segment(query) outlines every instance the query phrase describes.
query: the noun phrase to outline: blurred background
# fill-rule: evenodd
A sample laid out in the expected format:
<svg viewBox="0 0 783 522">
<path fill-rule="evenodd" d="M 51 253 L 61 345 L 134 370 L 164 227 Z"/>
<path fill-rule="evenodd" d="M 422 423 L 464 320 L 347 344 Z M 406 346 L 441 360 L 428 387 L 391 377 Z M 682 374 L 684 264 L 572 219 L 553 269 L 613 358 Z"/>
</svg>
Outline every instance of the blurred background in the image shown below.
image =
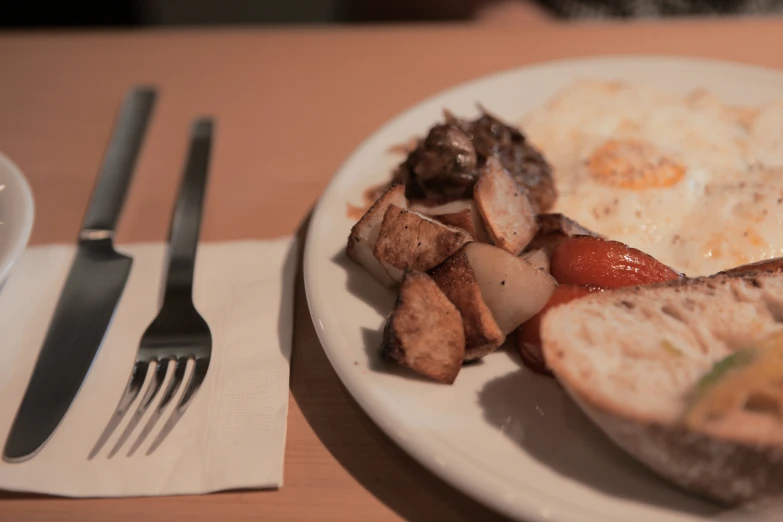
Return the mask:
<svg viewBox="0 0 783 522">
<path fill-rule="evenodd" d="M 7 28 L 28 28 L 106 26 L 234 25 L 311 23 L 315 24 L 444 20 L 449 21 L 474 19 L 488 9 L 495 9 L 502 4 L 522 6 L 523 2 L 492 0 L 404 0 L 377 1 L 373 0 L 113 0 L 94 2 L 73 0 L 47 1 L 7 1 L 0 1 L 0 26 Z"/>
<path fill-rule="evenodd" d="M 783 13 L 783 0 L 276 0 L 104 0 L 100 2 L 69 0 L 22 1 L 0 0 L 0 28 L 29 29 L 107 26 L 112 27 L 230 25 L 394 23 L 398 22 L 467 21 L 504 24 L 512 24 L 520 21 L 587 18 L 624 18 Z"/>
</svg>

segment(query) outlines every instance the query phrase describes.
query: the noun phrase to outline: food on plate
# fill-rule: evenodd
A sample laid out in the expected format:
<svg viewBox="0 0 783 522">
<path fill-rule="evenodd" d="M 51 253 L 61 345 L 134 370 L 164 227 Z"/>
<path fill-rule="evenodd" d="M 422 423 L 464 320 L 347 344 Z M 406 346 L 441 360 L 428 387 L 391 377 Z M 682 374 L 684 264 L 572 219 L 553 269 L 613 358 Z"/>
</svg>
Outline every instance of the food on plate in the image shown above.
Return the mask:
<svg viewBox="0 0 783 522">
<path fill-rule="evenodd" d="M 537 373 L 552 376 L 551 372 L 547 366 L 541 349 L 540 326 L 543 316 L 554 307 L 585 296 L 591 293 L 606 290 L 598 285 L 582 285 L 560 284 L 555 289 L 546 305 L 540 311 L 521 326 L 517 340 L 517 348 L 526 366 Z"/>
<path fill-rule="evenodd" d="M 684 424 L 691 429 L 697 429 L 720 422 L 725 424 L 744 421 L 744 411 L 766 413 L 778 418 L 782 412 L 780 379 L 783 375 L 783 332 L 777 332 L 748 348 L 732 353 L 714 364 L 709 372 L 700 379 L 691 394 L 684 418 Z"/>
<path fill-rule="evenodd" d="M 470 197 L 477 173 L 479 160 L 470 136 L 457 124 L 449 122 L 438 124 L 432 127 L 426 136 L 401 164 L 397 173 L 398 179 L 406 185 L 406 194 L 411 199 L 425 199 L 440 201 Z"/>
<path fill-rule="evenodd" d="M 504 336 L 508 334 L 542 309 L 549 299 L 557 284 L 549 274 L 539 269 L 520 257 L 515 256 L 500 248 L 479 242 L 469 242 L 462 250 L 468 259 L 483 297 Z"/>
<path fill-rule="evenodd" d="M 407 208 L 407 203 L 404 193 L 405 189 L 403 185 L 397 183 L 380 195 L 377 200 L 351 229 L 347 244 L 346 252 L 349 257 L 364 268 L 379 282 L 388 287 L 394 286 L 395 282 L 375 257 L 373 253 L 385 214 L 388 208 L 392 204 L 400 208 Z"/>
<path fill-rule="evenodd" d="M 380 352 L 383 359 L 400 364 L 422 375 L 442 383 L 450 384 L 454 382 L 461 368 L 465 354 L 465 339 L 461 317 L 456 308 L 430 277 L 424 273 L 407 271 L 403 277 L 395 306 L 388 318 L 384 327 L 384 334 Z"/>
<path fill-rule="evenodd" d="M 601 237 L 597 234 L 587 229 L 575 221 L 562 214 L 555 213 L 537 215 L 538 229 L 536 234 L 526 248 L 527 251 L 542 249 L 549 257 L 557 245 L 565 238 L 577 235 L 584 235 L 588 236 Z"/>
<path fill-rule="evenodd" d="M 593 284 L 609 288 L 648 284 L 679 279 L 682 275 L 645 253 L 618 242 L 589 236 L 573 236 L 562 241 L 554 248 L 550 260 L 550 273 L 561 284 L 589 285 Z"/>
<path fill-rule="evenodd" d="M 451 202 L 436 206 L 420 205 L 412 205 L 410 209 L 419 212 L 445 224 L 463 229 L 471 235 L 475 240 L 483 242 L 490 242 L 491 240 L 481 217 L 473 200 L 456 200 Z"/>
<path fill-rule="evenodd" d="M 521 253 L 538 229 L 537 219 L 523 191 L 495 158 L 489 158 L 474 189 L 474 200 L 457 200 L 436 206 L 416 202 L 409 206 L 401 185 L 396 185 L 382 194 L 352 229 L 348 243 L 349 256 L 368 270 L 387 287 L 394 287 L 408 272 L 428 274 L 455 307 L 463 325 L 463 361 L 467 362 L 484 357 L 501 346 L 509 334 L 540 312 L 549 301 L 558 283 L 549 273 L 550 265 L 549 254 L 544 248 Z M 569 233 L 590 232 L 564 216 L 544 216 L 545 235 L 565 238 Z M 476 241 L 469 231 L 484 237 L 486 242 Z M 441 347 L 433 345 L 432 350 L 437 353 Z"/>
<path fill-rule="evenodd" d="M 543 247 L 538 249 L 527 251 L 520 256 L 521 257 L 534 266 L 544 271 L 549 272 L 550 268 L 549 255 Z"/>
<path fill-rule="evenodd" d="M 616 288 L 657 283 L 679 279 L 681 275 L 662 264 L 650 256 L 620 243 L 592 236 L 582 236 L 561 237 L 548 262 L 551 275 L 558 281 L 559 285 L 544 308 L 521 327 L 518 339 L 518 347 L 523 360 L 529 368 L 543 374 L 551 374 L 546 367 L 546 362 L 541 352 L 540 323 L 544 316 L 552 307 L 565 303 L 593 292 Z M 542 249 L 532 252 L 544 252 Z"/>
<path fill-rule="evenodd" d="M 481 107 L 482 115 L 472 123 L 457 119 L 452 115 L 447 113 L 447 119 L 459 122 L 473 138 L 473 143 L 480 158 L 498 157 L 503 165 L 520 185 L 527 190 L 532 204 L 537 212 L 547 212 L 558 198 L 550 166 L 543 155 L 525 138 L 520 129 L 502 121 Z"/>
<path fill-rule="evenodd" d="M 692 276 L 709 275 L 739 265 L 776 257 L 783 249 L 783 236 L 780 232 L 780 216 L 783 209 L 783 149 L 777 141 L 783 127 L 783 113 L 780 103 L 753 107 L 730 106 L 705 90 L 680 94 L 662 88 L 626 82 L 590 79 L 578 81 L 554 95 L 546 104 L 530 112 L 520 121 L 529 140 L 540 149 L 552 166 L 559 197 L 551 212 L 561 212 L 593 231 L 643 251 L 676 270 Z"/>
<path fill-rule="evenodd" d="M 453 303 L 459 312 L 463 322 L 465 341 L 465 361 L 471 361 L 482 357 L 497 349 L 506 340 L 483 297 L 475 275 L 467 256 L 464 252 L 459 252 L 431 271 L 430 275 L 449 300 Z"/>
<path fill-rule="evenodd" d="M 494 244 L 515 255 L 519 254 L 534 237 L 538 228 L 536 215 L 526 193 L 510 175 L 497 158 L 491 157 L 480 170 L 479 176 L 474 188 L 474 200 L 485 225 Z"/>
<path fill-rule="evenodd" d="M 525 365 L 538 373 L 555 377 L 590 418 L 617 444 L 661 476 L 691 492 L 732 505 L 783 493 L 783 258 L 774 257 L 783 251 L 783 149 L 776 144 L 783 135 L 783 104 L 752 109 L 726 105 L 705 91 L 677 95 L 661 89 L 621 82 L 583 81 L 570 86 L 523 120 L 530 142 L 520 131 L 485 112 L 473 122 L 449 114 L 414 145 L 395 173 L 396 185 L 382 194 L 352 229 L 347 253 L 387 287 L 401 282 L 395 307 L 386 319 L 381 356 L 441 383 L 454 384 L 463 363 L 483 358 L 502 346 L 509 334 L 518 329 L 517 348 Z"/>
<path fill-rule="evenodd" d="M 537 212 L 544 212 L 551 208 L 557 197 L 550 167 L 539 151 L 530 144 L 519 130 L 482 110 L 482 114 L 477 120 L 469 121 L 460 119 L 447 112 L 445 116 L 446 121 L 433 126 L 425 137 L 398 168 L 395 174 L 395 179 L 405 184 L 407 197 L 412 200 L 427 200 L 437 202 L 471 198 L 480 169 L 490 157 L 497 157 L 521 187 L 528 191 L 531 203 Z"/>
<path fill-rule="evenodd" d="M 473 240 L 464 229 L 448 226 L 425 216 L 397 206 L 391 203 L 386 210 L 374 248 L 373 254 L 392 280 L 399 282 L 405 270 L 427 271 L 441 263 L 461 248 L 464 243 Z"/>
<path fill-rule="evenodd" d="M 661 284 L 595 293 L 550 310 L 540 323 L 545 361 L 574 400 L 612 440 L 657 473 L 685 489 L 727 504 L 743 503 L 783 493 L 783 389 L 783 279 L 778 272 L 757 272 L 678 280 Z"/>
<path fill-rule="evenodd" d="M 586 228 L 572 219 L 559 213 L 538 214 L 538 227 L 537 236 L 541 237 L 543 236 L 556 235 L 564 237 L 568 237 L 578 235 L 601 237 L 601 236 Z"/>
<path fill-rule="evenodd" d="M 743 265 L 721 272 L 723 274 L 740 274 L 753 271 L 764 272 L 776 272 L 783 271 L 783 258 L 775 258 L 767 260 L 759 261 L 753 263 Z"/>
</svg>

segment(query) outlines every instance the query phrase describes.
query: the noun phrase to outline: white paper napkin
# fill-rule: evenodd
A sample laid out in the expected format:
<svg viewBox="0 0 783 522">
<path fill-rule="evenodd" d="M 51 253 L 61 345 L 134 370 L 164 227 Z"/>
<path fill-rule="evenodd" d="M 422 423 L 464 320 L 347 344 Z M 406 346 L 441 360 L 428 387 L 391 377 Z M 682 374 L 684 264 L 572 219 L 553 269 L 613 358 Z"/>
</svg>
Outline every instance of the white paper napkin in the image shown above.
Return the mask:
<svg viewBox="0 0 783 522">
<path fill-rule="evenodd" d="M 278 240 L 201 244 L 198 251 L 194 295 L 196 306 L 212 330 L 213 352 L 207 375 L 191 406 L 163 443 L 150 457 L 144 453 L 169 415 L 165 413 L 142 447 L 130 458 L 125 455 L 152 411 L 151 407 L 121 451 L 111 459 L 106 458 L 131 415 L 126 418 L 96 458 L 86 459 L 117 405 L 130 375 L 141 335 L 158 311 L 165 252 L 164 244 L 136 244 L 117 247 L 134 258 L 130 277 L 108 332 L 82 388 L 60 426 L 42 450 L 29 461 L 13 464 L 0 460 L 0 489 L 82 497 L 196 494 L 239 488 L 273 488 L 282 486 L 293 313 L 293 295 L 297 244 L 292 237 Z M 55 305 L 74 254 L 73 246 L 29 247 L 0 293 L 0 434 L 2 447 L 27 385 Z"/>
</svg>

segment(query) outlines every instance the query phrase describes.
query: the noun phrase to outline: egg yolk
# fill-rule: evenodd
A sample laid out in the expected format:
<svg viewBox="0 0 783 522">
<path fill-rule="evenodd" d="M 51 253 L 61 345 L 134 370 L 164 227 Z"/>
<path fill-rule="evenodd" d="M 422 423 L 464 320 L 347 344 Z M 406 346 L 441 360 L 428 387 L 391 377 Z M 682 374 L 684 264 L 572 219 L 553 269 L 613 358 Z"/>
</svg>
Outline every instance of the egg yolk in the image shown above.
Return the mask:
<svg viewBox="0 0 783 522">
<path fill-rule="evenodd" d="M 600 145 L 591 155 L 587 163 L 588 171 L 593 178 L 604 184 L 634 190 L 668 187 L 678 183 L 685 175 L 686 169 L 684 165 L 663 155 L 653 144 L 643 140 L 626 139 L 624 140 L 609 140 Z"/>
</svg>

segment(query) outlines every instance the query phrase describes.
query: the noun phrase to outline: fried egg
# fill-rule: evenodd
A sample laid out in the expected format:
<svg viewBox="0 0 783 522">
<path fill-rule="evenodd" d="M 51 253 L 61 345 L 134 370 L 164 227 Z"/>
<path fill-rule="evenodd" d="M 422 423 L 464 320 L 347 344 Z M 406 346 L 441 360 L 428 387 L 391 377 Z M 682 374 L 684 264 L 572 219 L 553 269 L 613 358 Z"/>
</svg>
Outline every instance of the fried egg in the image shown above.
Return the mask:
<svg viewBox="0 0 783 522">
<path fill-rule="evenodd" d="M 683 95 L 648 86 L 614 81 L 583 80 L 575 83 L 554 96 L 546 105 L 528 114 L 520 124 L 530 141 L 542 151 L 553 167 L 559 198 L 552 212 L 560 212 L 601 234 L 647 252 L 672 267 L 691 276 L 707 275 L 739 265 L 783 255 L 783 101 L 756 108 L 731 106 L 703 89 Z"/>
</svg>

